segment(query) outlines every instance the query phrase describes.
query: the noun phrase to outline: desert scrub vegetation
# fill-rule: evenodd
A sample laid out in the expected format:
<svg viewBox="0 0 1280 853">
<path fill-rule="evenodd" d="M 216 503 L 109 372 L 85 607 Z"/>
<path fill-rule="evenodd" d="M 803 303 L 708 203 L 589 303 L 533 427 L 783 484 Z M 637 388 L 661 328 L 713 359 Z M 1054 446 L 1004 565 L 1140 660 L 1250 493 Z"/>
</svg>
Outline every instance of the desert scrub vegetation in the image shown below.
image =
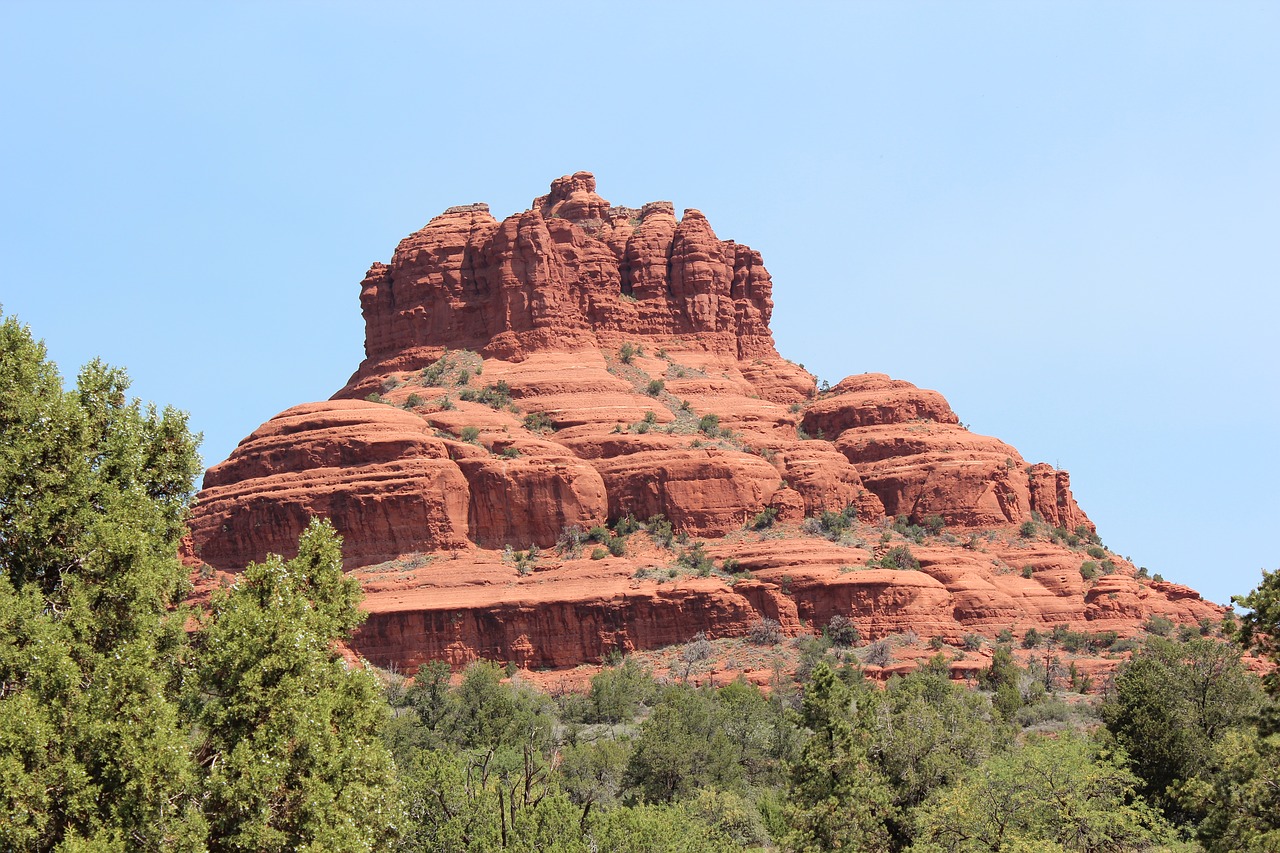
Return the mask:
<svg viewBox="0 0 1280 853">
<path fill-rule="evenodd" d="M 921 566 L 920 562 L 912 553 L 908 545 L 899 545 L 892 548 L 885 554 L 868 562 L 868 567 L 901 570 L 919 570 Z"/>
<path fill-rule="evenodd" d="M 522 424 L 526 430 L 540 434 L 550 433 L 556 431 L 556 426 L 554 422 L 547 414 L 540 412 L 530 412 L 523 417 Z"/>
<path fill-rule="evenodd" d="M 508 408 L 514 411 L 509 384 L 502 379 L 497 382 L 478 389 L 472 387 L 464 388 L 458 395 L 459 399 L 468 402 L 478 402 L 496 409 Z"/>
<path fill-rule="evenodd" d="M 831 541 L 839 541 L 843 535 L 849 532 L 857 513 L 857 506 L 851 503 L 839 512 L 824 510 L 819 514 L 805 519 L 802 525 L 802 530 L 807 533 L 825 538 Z"/>
<path fill-rule="evenodd" d="M 777 519 L 779 510 L 775 507 L 766 507 L 755 515 L 749 525 L 752 530 L 760 531 L 773 527 Z"/>
<path fill-rule="evenodd" d="M 472 375 L 481 375 L 483 368 L 483 359 L 479 354 L 468 350 L 450 351 L 446 349 L 439 359 L 421 370 L 418 376 L 418 383 L 425 387 L 454 387 L 468 384 Z"/>
</svg>

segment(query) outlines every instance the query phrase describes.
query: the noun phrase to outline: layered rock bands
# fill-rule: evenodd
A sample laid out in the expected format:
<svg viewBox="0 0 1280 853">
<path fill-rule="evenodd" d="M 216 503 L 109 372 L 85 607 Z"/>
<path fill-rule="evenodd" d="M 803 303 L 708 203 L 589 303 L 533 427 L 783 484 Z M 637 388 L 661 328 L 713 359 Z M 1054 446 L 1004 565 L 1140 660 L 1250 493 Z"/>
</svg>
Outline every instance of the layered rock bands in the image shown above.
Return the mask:
<svg viewBox="0 0 1280 853">
<path fill-rule="evenodd" d="M 769 329 L 773 285 L 757 251 L 716 236 L 703 214 L 656 201 L 636 209 L 613 206 L 598 195 L 591 174 L 560 177 L 528 210 L 498 222 L 483 204 L 452 208 L 400 243 L 388 264 L 374 263 L 361 285 L 367 357 L 333 400 L 294 406 L 262 425 L 208 472 L 191 520 L 191 558 L 228 573 L 272 552 L 290 554 L 311 515 L 328 516 L 343 536 L 346 565 L 361 575 L 371 616 L 355 646 L 375 662 L 407 667 L 435 658 L 461 664 L 478 656 L 552 668 L 598 660 L 608 652 L 680 643 L 699 633 L 734 637 L 766 617 L 793 633 L 820 627 L 837 614 L 853 619 L 866 638 L 909 629 L 938 636 L 1083 622 L 1124 632 L 1154 613 L 1187 622 L 1217 616 L 1219 610 L 1184 588 L 1146 582 L 1129 562 L 1111 554 L 1093 579 L 1080 543 L 1092 540 L 1095 527 L 1073 499 L 1067 472 L 1028 462 L 1003 441 L 967 431 L 941 395 L 880 374 L 858 374 L 819 394 L 813 376 L 778 355 Z M 624 554 L 552 550 L 597 525 L 662 516 L 685 546 L 635 534 Z M 733 582 L 684 570 L 676 557 L 696 539 L 719 565 L 747 573 Z M 884 557 L 904 542 L 920 567 L 888 565 Z M 842 518 L 848 532 L 834 536 L 818 523 L 823 515 Z M 936 531 L 925 542 L 913 525 Z"/>
</svg>

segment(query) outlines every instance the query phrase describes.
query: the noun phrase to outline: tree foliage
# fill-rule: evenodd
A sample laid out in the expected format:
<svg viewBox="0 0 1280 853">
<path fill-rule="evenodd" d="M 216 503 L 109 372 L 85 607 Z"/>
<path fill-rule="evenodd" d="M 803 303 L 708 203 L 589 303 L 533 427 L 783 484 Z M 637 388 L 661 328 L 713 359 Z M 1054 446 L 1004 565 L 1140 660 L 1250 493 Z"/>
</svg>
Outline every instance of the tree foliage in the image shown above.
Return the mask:
<svg viewBox="0 0 1280 853">
<path fill-rule="evenodd" d="M 952 786 L 937 790 L 916 815 L 916 843 L 910 848 L 914 853 L 1000 851 L 1143 851 L 1170 837 L 1170 830 L 1156 811 L 1133 796 L 1137 780 L 1116 756 L 1101 753 L 1095 745 L 1077 736 L 1068 735 L 1051 738 L 1033 738 L 1011 750 L 994 755 Z"/>
<path fill-rule="evenodd" d="M 1246 647 L 1255 647 L 1280 666 L 1280 570 L 1270 572 L 1263 570 L 1261 583 L 1247 595 L 1233 597 L 1233 602 L 1247 611 L 1240 620 L 1239 641 Z M 1265 680 L 1271 695 L 1280 696 L 1280 670 L 1273 670 Z"/>
<path fill-rule="evenodd" d="M 791 830 L 786 839 L 788 848 L 803 853 L 826 851 L 888 851 L 891 846 L 888 822 L 896 817 L 889 785 L 868 755 L 863 734 L 857 731 L 850 720 L 850 692 L 824 661 L 814 668 L 811 680 L 805 690 L 799 717 L 800 724 L 811 733 L 792 769 L 788 795 L 788 814 Z"/>
<path fill-rule="evenodd" d="M 7 317 L 0 324 L 0 811 L 0 850 L 24 850 L 166 851 L 306 849 L 365 850 L 392 825 L 392 766 L 378 736 L 385 705 L 370 674 L 348 671 L 331 647 L 359 623 L 357 584 L 341 573 L 340 543 L 326 524 L 314 523 L 303 537 L 298 558 L 287 562 L 275 557 L 248 569 L 234 586 L 219 595 L 192 642 L 186 628 L 193 614 L 178 605 L 187 590 L 187 571 L 176 555 L 200 463 L 184 414 L 131 401 L 125 372 L 94 361 L 84 368 L 69 391 L 27 328 Z"/>
<path fill-rule="evenodd" d="M 194 680 L 197 727 L 205 735 L 199 751 L 209 769 L 204 806 L 212 832 L 211 850 L 359 850 L 368 849 L 395 823 L 390 793 L 394 777 L 390 755 L 378 736 L 386 709 L 378 685 L 368 672 L 348 669 L 332 647 L 335 640 L 346 639 L 361 619 L 358 582 L 342 573 L 340 542 L 329 523 L 313 520 L 300 538 L 298 557 L 288 561 L 273 555 L 264 562 L 250 565 L 232 587 L 217 594 L 198 639 L 198 660 Z"/>
<path fill-rule="evenodd" d="M 1111 694 L 1102 707 L 1103 720 L 1120 746 L 1127 752 L 1129 768 L 1141 779 L 1139 790 L 1163 808 L 1170 818 L 1181 821 L 1191 819 L 1175 795 L 1175 783 L 1195 777 L 1207 764 L 1213 744 L 1229 730 L 1244 724 L 1260 705 L 1254 678 L 1241 666 L 1238 651 L 1231 646 L 1211 639 L 1198 638 L 1184 644 L 1153 636 L 1141 651 L 1117 670 Z"/>
<path fill-rule="evenodd" d="M 0 323 L 0 643 L 0 815 L 0 848 L 20 850 L 48 850 L 87 842 L 101 849 L 198 849 L 205 830 L 198 807 L 198 777 L 174 694 L 187 656 L 182 612 L 170 609 L 183 590 L 185 572 L 175 555 L 199 462 L 185 416 L 169 408 L 159 412 L 127 398 L 127 374 L 96 361 L 83 368 L 73 389 L 64 391 L 59 373 L 27 329 L 9 316 Z"/>
</svg>

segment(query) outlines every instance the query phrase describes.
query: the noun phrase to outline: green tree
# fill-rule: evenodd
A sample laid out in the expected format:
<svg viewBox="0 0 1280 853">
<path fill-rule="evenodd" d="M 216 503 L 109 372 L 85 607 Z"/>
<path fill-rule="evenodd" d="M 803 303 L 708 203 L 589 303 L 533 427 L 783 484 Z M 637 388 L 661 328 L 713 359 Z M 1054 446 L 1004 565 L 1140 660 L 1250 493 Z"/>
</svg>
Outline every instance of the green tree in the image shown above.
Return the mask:
<svg viewBox="0 0 1280 853">
<path fill-rule="evenodd" d="M 503 684 L 504 670 L 493 662 L 480 660 L 468 666 L 458 687 L 450 694 L 449 709 L 440 726 L 457 748 L 482 751 L 521 750 L 528 744 L 542 753 L 549 747 L 554 723 L 554 704 L 549 697 L 526 684 Z"/>
<path fill-rule="evenodd" d="M 1190 779 L 1206 767 L 1213 744 L 1232 728 L 1244 725 L 1260 704 L 1255 678 L 1243 668 L 1236 648 L 1210 639 L 1197 639 L 1182 644 L 1153 636 L 1115 675 L 1113 691 L 1101 709 L 1102 717 L 1109 731 L 1128 754 L 1129 766 L 1140 778 L 1139 792 L 1158 805 L 1178 824 L 1193 819 L 1174 795 L 1175 782 Z"/>
<path fill-rule="evenodd" d="M 582 807 L 584 817 L 588 816 L 595 807 L 607 808 L 614 805 L 621 791 L 630 751 L 625 743 L 616 739 L 604 737 L 594 741 L 565 745 L 560 752 L 561 761 L 559 769 L 560 784 L 574 803 Z"/>
<path fill-rule="evenodd" d="M 378 735 L 387 709 L 376 682 L 367 670 L 349 669 L 334 648 L 335 641 L 347 638 L 365 615 L 356 608 L 360 597 L 358 582 L 342 573 L 340 540 L 327 521 L 313 520 L 300 538 L 298 556 L 288 562 L 276 555 L 248 567 L 233 586 L 217 594 L 199 636 L 192 702 L 203 739 L 199 753 L 209 769 L 203 807 L 211 827 L 210 848 L 217 851 L 368 850 L 395 824 L 394 766 Z"/>
<path fill-rule="evenodd" d="M 1280 570 L 1269 572 L 1263 570 L 1261 583 L 1247 595 L 1233 597 L 1232 602 L 1248 610 L 1240 620 L 1238 639 L 1246 647 L 1255 647 L 1274 662 L 1280 665 Z M 1280 670 L 1273 670 L 1266 678 L 1267 690 L 1273 695 L 1280 696 Z"/>
<path fill-rule="evenodd" d="M 886 851 L 892 848 L 888 823 L 896 817 L 888 784 L 868 755 L 862 738 L 852 725 L 850 692 L 825 662 L 819 662 L 803 694 L 799 723 L 811 733 L 791 771 L 786 812 L 791 831 L 785 840 L 786 849 L 803 853 L 833 853 L 837 851 Z"/>
<path fill-rule="evenodd" d="M 910 848 L 913 853 L 1007 851 L 1145 851 L 1169 837 L 1171 831 L 1156 811 L 1133 793 L 1138 780 L 1124 768 L 1118 757 L 1101 754 L 1091 742 L 1071 734 L 1050 738 L 1033 738 L 1013 750 L 996 754 L 950 787 L 937 790 L 916 813 L 916 843 Z"/>
<path fill-rule="evenodd" d="M 486 852 L 496 850 L 523 851 L 587 851 L 582 839 L 583 811 L 553 786 L 548 769 L 533 752 L 526 751 L 521 772 L 505 773 L 496 751 L 451 752 L 447 750 L 418 750 L 404 768 L 402 789 L 407 822 L 399 840 L 398 850 L 438 853 Z"/>
<path fill-rule="evenodd" d="M 892 790 L 897 816 L 904 816 L 932 792 L 949 785 L 994 754 L 1007 747 L 1012 739 L 1012 728 L 995 714 L 985 696 L 950 682 L 947 660 L 939 654 L 922 668 L 904 677 L 891 679 L 883 691 L 868 690 L 862 700 L 858 724 L 869 736 L 868 752 L 884 774 Z M 889 824 L 899 846 L 909 841 L 909 821 Z"/>
<path fill-rule="evenodd" d="M 730 739 L 712 691 L 681 684 L 667 687 L 650 716 L 641 724 L 628 765 L 626 777 L 627 785 L 645 802 L 667 802 L 689 796 L 702 787 L 732 787 L 740 781 L 742 774 L 740 763 L 741 746 Z"/>
<path fill-rule="evenodd" d="M 1248 853 L 1273 853 L 1280 850 L 1280 702 L 1280 678 L 1274 670 L 1263 680 L 1269 696 L 1249 725 L 1231 727 L 1213 743 L 1206 762 L 1195 776 L 1183 782 L 1176 791 L 1179 802 L 1202 817 L 1196 833 L 1203 846 L 1214 853 L 1241 851 Z M 1247 595 L 1233 598 L 1234 603 L 1246 609 L 1237 638 L 1246 647 L 1253 646 L 1280 664 L 1280 571 L 1263 573 L 1262 583 Z"/>
<path fill-rule="evenodd" d="M 187 649 L 183 612 L 171 608 L 184 591 L 186 571 L 175 556 L 199 463 L 184 414 L 168 409 L 159 412 L 127 397 L 127 374 L 94 360 L 81 371 L 73 390 L 64 391 L 59 373 L 25 326 L 8 316 L 0 321 L 0 816 L 0 848 L 12 850 L 72 849 L 84 843 L 100 850 L 199 850 L 206 832 L 198 804 L 198 776 L 176 699 Z"/>
<path fill-rule="evenodd" d="M 589 695 L 593 721 L 615 724 L 633 719 L 642 703 L 649 701 L 656 689 L 651 673 L 632 658 L 625 658 L 620 666 L 606 668 L 592 678 Z"/>
<path fill-rule="evenodd" d="M 444 661 L 428 661 L 419 667 L 410 687 L 402 691 L 389 691 L 388 699 L 393 706 L 393 712 L 387 720 L 382 736 L 390 749 L 398 767 L 406 766 L 414 749 L 437 748 L 443 743 L 442 724 L 449 710 L 451 668 Z"/>
<path fill-rule="evenodd" d="M 615 853 L 736 853 L 743 848 L 718 829 L 710 826 L 688 808 L 679 804 L 643 804 L 603 812 L 590 822 L 587 833 L 590 849 Z"/>
<path fill-rule="evenodd" d="M 1264 735 L 1252 727 L 1229 730 L 1214 746 L 1206 770 L 1180 787 L 1179 796 L 1194 811 L 1204 816 L 1197 828 L 1198 839 L 1210 853 L 1274 853 L 1280 849 L 1280 734 L 1274 733 Z"/>
</svg>

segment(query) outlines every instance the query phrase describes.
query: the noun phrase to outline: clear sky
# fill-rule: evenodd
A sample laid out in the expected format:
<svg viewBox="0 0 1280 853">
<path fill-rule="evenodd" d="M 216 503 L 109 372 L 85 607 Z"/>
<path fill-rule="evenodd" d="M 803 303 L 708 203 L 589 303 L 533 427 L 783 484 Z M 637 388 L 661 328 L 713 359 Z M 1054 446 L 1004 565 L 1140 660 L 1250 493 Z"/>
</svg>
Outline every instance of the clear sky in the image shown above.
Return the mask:
<svg viewBox="0 0 1280 853">
<path fill-rule="evenodd" d="M 334 393 L 363 357 L 358 285 L 371 261 L 387 261 L 398 241 L 450 205 L 486 200 L 499 218 L 524 209 L 558 175 L 593 170 L 602 196 L 630 207 L 660 199 L 703 210 L 719 235 L 760 249 L 774 278 L 778 350 L 828 381 L 873 370 L 942 391 L 970 429 L 1008 440 L 1028 458 L 1069 469 L 1077 496 L 1113 549 L 1218 601 L 1247 591 L 1280 562 L 1280 342 L 1280 3 L 605 3 L 71 3 L 0 2 L 0 305 L 29 323 L 67 375 L 96 355 L 130 370 L 138 396 L 189 410 L 210 465 L 276 411 Z"/>
</svg>

